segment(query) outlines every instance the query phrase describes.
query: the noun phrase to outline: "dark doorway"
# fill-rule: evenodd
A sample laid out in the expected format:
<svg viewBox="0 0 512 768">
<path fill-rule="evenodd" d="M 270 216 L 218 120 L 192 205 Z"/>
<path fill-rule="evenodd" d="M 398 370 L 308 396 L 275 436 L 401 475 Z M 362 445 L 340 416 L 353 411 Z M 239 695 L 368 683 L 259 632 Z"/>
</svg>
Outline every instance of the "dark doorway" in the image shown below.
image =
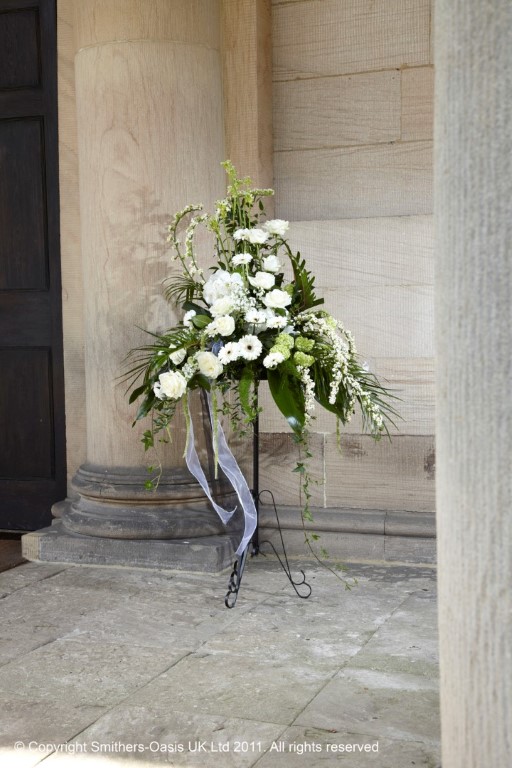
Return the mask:
<svg viewBox="0 0 512 768">
<path fill-rule="evenodd" d="M 57 102 L 56 39 L 56 0 L 0 0 L 0 530 L 33 530 L 51 523 L 51 504 L 66 495 L 65 443 L 59 229 Z"/>
</svg>

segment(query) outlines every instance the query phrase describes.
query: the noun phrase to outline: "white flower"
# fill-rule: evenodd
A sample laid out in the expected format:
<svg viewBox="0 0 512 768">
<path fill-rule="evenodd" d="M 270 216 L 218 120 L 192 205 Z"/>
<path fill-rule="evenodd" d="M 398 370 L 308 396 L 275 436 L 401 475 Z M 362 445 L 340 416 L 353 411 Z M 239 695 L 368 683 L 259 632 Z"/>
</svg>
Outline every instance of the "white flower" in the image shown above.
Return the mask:
<svg viewBox="0 0 512 768">
<path fill-rule="evenodd" d="M 283 237 L 287 231 L 289 227 L 289 222 L 284 220 L 278 219 L 274 219 L 266 222 L 263 226 L 268 233 L 272 235 L 277 235 Z"/>
<path fill-rule="evenodd" d="M 187 327 L 191 327 L 192 323 L 191 324 L 191 319 L 197 314 L 195 310 L 190 310 L 185 313 L 183 320 L 183 324 Z"/>
<path fill-rule="evenodd" d="M 213 379 L 218 377 L 223 372 L 223 367 L 216 356 L 212 353 L 207 351 L 201 351 L 196 354 L 196 358 L 200 373 L 209 378 Z"/>
<path fill-rule="evenodd" d="M 224 270 L 218 270 L 209 277 L 203 287 L 203 296 L 205 300 L 209 305 L 213 305 L 216 300 L 231 295 L 234 284 L 244 285 L 241 275 L 237 273 L 230 273 Z"/>
<path fill-rule="evenodd" d="M 219 335 L 224 336 L 228 336 L 232 334 L 235 328 L 235 323 L 234 318 L 229 315 L 225 315 L 217 317 L 215 321 L 216 331 Z"/>
<path fill-rule="evenodd" d="M 233 302 L 229 296 L 225 296 L 218 299 L 211 305 L 210 311 L 213 317 L 229 314 L 234 308 Z"/>
<path fill-rule="evenodd" d="M 278 351 L 273 353 L 269 353 L 263 360 L 263 365 L 267 368 L 274 368 L 284 360 L 284 355 Z"/>
<path fill-rule="evenodd" d="M 165 372 L 159 375 L 160 392 L 157 396 L 161 399 L 161 393 L 170 399 L 178 400 L 183 395 L 187 387 L 187 379 L 179 372 L 174 371 L 170 372 Z"/>
<path fill-rule="evenodd" d="M 253 244 L 264 244 L 267 240 L 269 236 L 267 232 L 262 229 L 256 228 L 252 229 L 239 229 L 234 232 L 233 236 L 234 240 L 238 241 L 242 240 L 247 241 Z"/>
<path fill-rule="evenodd" d="M 248 334 L 242 337 L 239 342 L 240 352 L 241 357 L 247 360 L 254 360 L 258 358 L 261 353 L 263 347 L 261 341 L 256 337 L 258 336 Z"/>
<path fill-rule="evenodd" d="M 164 399 L 164 395 L 161 390 L 161 387 L 160 382 L 155 382 L 153 386 L 153 390 L 155 395 L 158 399 Z"/>
<path fill-rule="evenodd" d="M 275 329 L 280 329 L 284 328 L 287 324 L 288 320 L 286 316 L 276 315 L 270 309 L 266 309 L 267 317 L 266 323 L 268 328 Z"/>
<path fill-rule="evenodd" d="M 274 289 L 268 293 L 264 296 L 263 301 L 266 306 L 270 308 L 284 308 L 291 303 L 291 296 L 287 292 L 278 289 Z"/>
<path fill-rule="evenodd" d="M 242 253 L 234 256 L 232 260 L 232 265 L 236 266 L 248 264 L 252 261 L 252 256 L 247 253 Z"/>
<path fill-rule="evenodd" d="M 266 290 L 272 288 L 275 283 L 275 276 L 267 272 L 257 271 L 255 277 L 248 276 L 248 279 L 251 285 L 257 288 L 260 288 Z"/>
<path fill-rule="evenodd" d="M 169 356 L 171 360 L 174 365 L 179 365 L 182 363 L 186 356 L 186 350 L 182 348 L 175 351 L 170 354 Z"/>
<path fill-rule="evenodd" d="M 268 272 L 277 273 L 281 270 L 282 266 L 278 258 L 274 255 L 270 255 L 262 259 L 262 266 L 264 270 Z"/>
<path fill-rule="evenodd" d="M 220 349 L 218 355 L 218 359 L 224 366 L 230 362 L 235 361 L 240 357 L 240 347 L 238 342 L 228 342 L 225 346 Z"/>
<path fill-rule="evenodd" d="M 258 310 L 255 308 L 251 308 L 246 312 L 245 317 L 246 322 L 250 324 L 258 325 L 262 325 L 266 323 L 267 319 L 266 313 L 262 310 Z"/>
</svg>

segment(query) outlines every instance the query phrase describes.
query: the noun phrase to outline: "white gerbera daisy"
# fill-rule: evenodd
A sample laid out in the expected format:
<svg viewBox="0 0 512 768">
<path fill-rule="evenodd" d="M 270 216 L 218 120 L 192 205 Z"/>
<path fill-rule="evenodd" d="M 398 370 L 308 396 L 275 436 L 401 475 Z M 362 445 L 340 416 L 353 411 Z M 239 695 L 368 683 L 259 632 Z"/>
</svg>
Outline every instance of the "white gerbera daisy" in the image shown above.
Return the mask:
<svg viewBox="0 0 512 768">
<path fill-rule="evenodd" d="M 260 340 L 254 335 L 249 334 L 242 337 L 239 342 L 240 352 L 241 357 L 247 360 L 256 360 L 261 353 L 263 348 Z"/>
<path fill-rule="evenodd" d="M 238 342 L 229 342 L 221 348 L 218 353 L 218 360 L 224 365 L 237 360 L 240 356 L 241 352 L 240 350 L 240 346 Z"/>
</svg>

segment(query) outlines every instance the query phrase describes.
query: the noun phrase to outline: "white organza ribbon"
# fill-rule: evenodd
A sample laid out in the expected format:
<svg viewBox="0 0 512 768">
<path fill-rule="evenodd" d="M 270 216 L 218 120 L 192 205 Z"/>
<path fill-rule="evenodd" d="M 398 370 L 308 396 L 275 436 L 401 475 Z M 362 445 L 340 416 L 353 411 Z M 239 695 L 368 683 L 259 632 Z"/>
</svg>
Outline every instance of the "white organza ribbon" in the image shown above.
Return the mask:
<svg viewBox="0 0 512 768">
<path fill-rule="evenodd" d="M 244 514 L 244 535 L 236 551 L 236 555 L 241 555 L 249 543 L 257 526 L 257 513 L 252 494 L 242 473 L 228 445 L 221 425 L 213 416 L 211 397 L 209 392 L 207 396 L 212 430 L 217 428 L 218 463 L 235 491 L 242 506 Z M 199 483 L 210 502 L 224 524 L 228 523 L 238 507 L 229 512 L 216 503 L 212 497 L 208 483 L 196 450 L 192 417 L 191 412 L 188 422 L 189 433 L 187 437 L 187 445 L 185 457 L 188 469 Z"/>
</svg>

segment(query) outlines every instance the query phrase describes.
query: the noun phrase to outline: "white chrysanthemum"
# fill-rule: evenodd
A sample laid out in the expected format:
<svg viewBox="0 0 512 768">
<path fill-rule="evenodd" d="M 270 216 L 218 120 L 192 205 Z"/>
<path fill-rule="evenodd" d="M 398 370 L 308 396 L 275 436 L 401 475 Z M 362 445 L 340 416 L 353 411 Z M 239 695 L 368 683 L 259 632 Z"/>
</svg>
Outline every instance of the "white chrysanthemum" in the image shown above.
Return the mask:
<svg viewBox="0 0 512 768">
<path fill-rule="evenodd" d="M 200 373 L 209 378 L 213 379 L 218 377 L 223 372 L 223 367 L 219 360 L 213 353 L 206 351 L 203 351 L 196 353 L 196 359 Z"/>
<path fill-rule="evenodd" d="M 197 314 L 195 310 L 190 310 L 185 313 L 183 320 L 183 324 L 187 327 L 191 327 L 192 323 L 191 321 L 193 317 Z"/>
<path fill-rule="evenodd" d="M 284 361 L 284 355 L 278 351 L 273 353 L 269 353 L 263 360 L 263 364 L 266 368 L 270 368 L 270 369 L 274 368 L 279 364 Z"/>
<path fill-rule="evenodd" d="M 228 342 L 225 346 L 220 349 L 218 355 L 218 360 L 224 365 L 237 360 L 240 356 L 240 347 L 238 342 Z"/>
<path fill-rule="evenodd" d="M 264 290 L 268 290 L 274 286 L 275 282 L 275 276 L 271 273 L 262 271 L 258 271 L 254 277 L 249 276 L 248 279 L 251 285 L 257 288 L 260 288 Z"/>
<path fill-rule="evenodd" d="M 161 400 L 161 393 L 170 399 L 179 399 L 184 393 L 187 387 L 187 380 L 180 372 L 173 371 L 169 372 L 165 372 L 159 375 L 160 393 L 158 396 Z"/>
<path fill-rule="evenodd" d="M 274 289 L 268 293 L 264 296 L 263 301 L 266 306 L 270 308 L 284 308 L 291 303 L 291 296 L 285 291 L 278 289 Z"/>
<path fill-rule="evenodd" d="M 247 360 L 256 360 L 259 356 L 263 348 L 260 340 L 254 335 L 249 334 L 242 337 L 239 342 L 240 352 L 240 356 Z"/>
<path fill-rule="evenodd" d="M 245 229 L 239 229 L 234 232 L 233 237 L 235 241 L 239 241 L 243 240 L 251 243 L 252 244 L 264 244 L 267 240 L 269 236 L 268 232 L 262 229 L 257 228 L 251 229 L 243 228 Z"/>
<path fill-rule="evenodd" d="M 257 325 L 261 325 L 265 324 L 267 320 L 267 316 L 265 311 L 256 309 L 257 308 L 251 308 L 246 312 L 245 317 L 245 321 L 250 324 Z"/>
<path fill-rule="evenodd" d="M 174 365 L 179 365 L 182 363 L 186 356 L 186 350 L 182 348 L 177 350 L 173 352 L 169 355 L 170 359 Z"/>
<path fill-rule="evenodd" d="M 240 253 L 242 254 L 237 254 L 233 257 L 232 262 L 233 266 L 237 266 L 249 264 L 252 260 L 252 256 L 247 253 Z"/>
<path fill-rule="evenodd" d="M 263 270 L 276 274 L 282 269 L 282 265 L 278 258 L 272 254 L 271 255 L 264 257 L 262 261 L 262 266 Z"/>
<path fill-rule="evenodd" d="M 223 315 L 228 315 L 234 308 L 233 302 L 230 296 L 225 296 L 218 299 L 211 305 L 210 311 L 213 317 L 217 317 Z"/>
<path fill-rule="evenodd" d="M 277 235 L 283 237 L 289 228 L 289 222 L 284 220 L 277 219 L 267 221 L 263 225 L 264 229 L 271 235 Z"/>
</svg>

